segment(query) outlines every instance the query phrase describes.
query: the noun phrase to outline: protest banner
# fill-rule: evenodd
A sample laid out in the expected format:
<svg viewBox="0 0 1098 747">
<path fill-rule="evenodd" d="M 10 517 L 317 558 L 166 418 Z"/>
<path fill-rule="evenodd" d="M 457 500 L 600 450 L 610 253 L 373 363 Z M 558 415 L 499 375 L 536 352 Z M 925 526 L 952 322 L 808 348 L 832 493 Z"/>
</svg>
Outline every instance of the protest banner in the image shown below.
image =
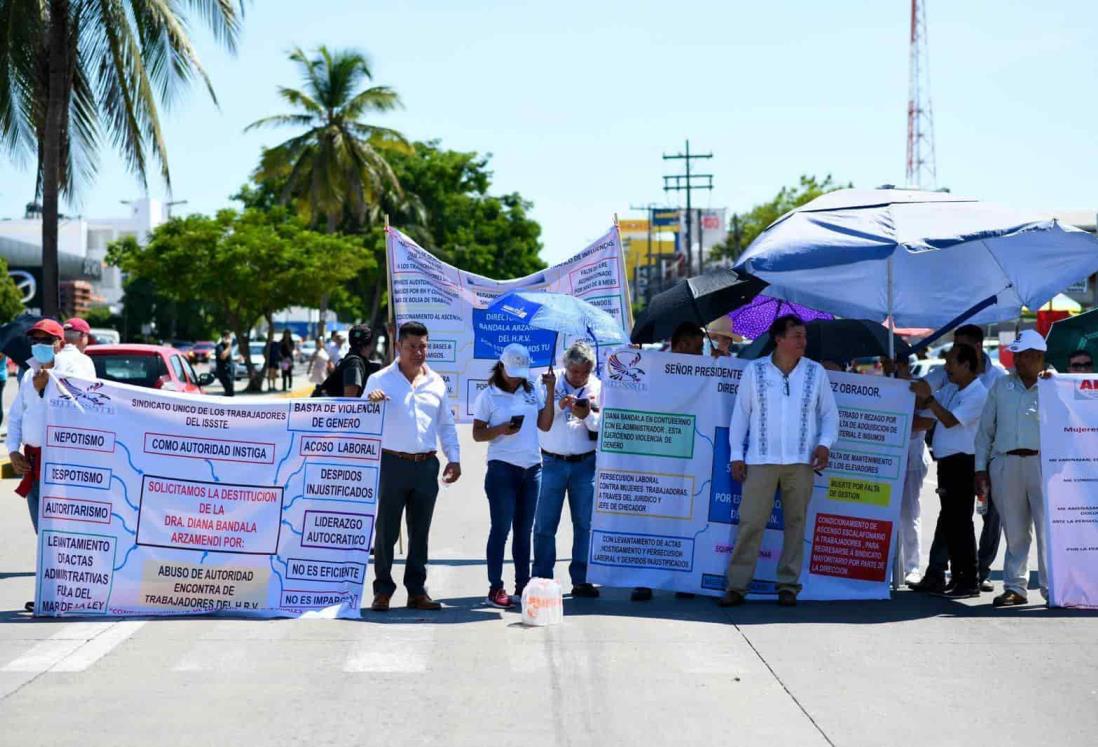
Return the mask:
<svg viewBox="0 0 1098 747">
<path fill-rule="evenodd" d="M 728 433 L 732 407 L 742 370 L 753 362 L 731 358 L 709 358 L 622 348 L 610 355 L 604 385 L 588 578 L 594 582 L 621 587 L 639 586 L 712 595 L 725 591 L 725 575 L 738 526 L 741 485 L 730 477 Z M 803 599 L 888 599 L 895 529 L 899 514 L 914 401 L 906 381 L 831 372 L 831 384 L 840 413 L 839 438 L 832 450 L 830 467 L 817 478 L 807 515 L 805 564 L 801 578 Z M 780 499 L 776 503 L 762 545 L 751 593 L 773 595 L 784 527 Z"/>
<path fill-rule="evenodd" d="M 1046 569 L 1050 606 L 1098 608 L 1098 376 L 1057 375 L 1039 382 L 1040 454 L 1045 505 Z"/>
<path fill-rule="evenodd" d="M 39 539 L 35 613 L 48 616 L 226 614 L 271 617 L 298 616 L 311 611 L 324 616 L 358 617 L 373 531 L 379 473 L 384 403 L 338 399 L 255 401 L 178 394 L 104 382 L 58 379 L 49 384 L 47 428 L 42 460 Z"/>
<path fill-rule="evenodd" d="M 502 281 L 489 279 L 446 264 L 391 226 L 386 234 L 390 280 L 390 303 L 397 326 L 407 321 L 420 321 L 428 327 L 430 340 L 427 364 L 444 378 L 457 422 L 472 422 L 472 406 L 479 392 L 487 386 L 491 369 L 506 345 L 519 342 L 529 349 L 535 369 L 558 363 L 560 354 L 574 339 L 551 331 L 536 329 L 503 313 L 486 311 L 496 298 L 514 290 L 543 291 L 568 294 L 583 299 L 611 314 L 628 333 L 632 323 L 620 236 L 616 226 L 570 260 L 525 277 Z M 605 348 L 599 354 L 605 359 Z"/>
</svg>

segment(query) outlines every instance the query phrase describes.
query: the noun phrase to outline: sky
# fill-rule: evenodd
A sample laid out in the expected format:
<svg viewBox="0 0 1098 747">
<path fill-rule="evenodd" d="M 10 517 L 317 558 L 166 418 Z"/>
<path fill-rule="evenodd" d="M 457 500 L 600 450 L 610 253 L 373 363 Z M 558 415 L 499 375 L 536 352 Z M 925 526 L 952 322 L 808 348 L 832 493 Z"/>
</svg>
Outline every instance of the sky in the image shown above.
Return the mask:
<svg viewBox="0 0 1098 747">
<path fill-rule="evenodd" d="M 248 5 L 238 52 L 228 55 L 197 27 L 193 35 L 220 104 L 195 85 L 162 114 L 175 200 L 187 200 L 175 212 L 209 212 L 232 205 L 228 197 L 249 178 L 262 149 L 294 134 L 286 130 L 242 131 L 253 120 L 287 110 L 276 89 L 301 82 L 287 54 L 292 47 L 358 48 L 370 55 L 375 83 L 394 87 L 405 107 L 375 120 L 414 139 L 438 139 L 446 148 L 492 154 L 493 193 L 518 192 L 533 203 L 532 215 L 543 226 L 543 258 L 552 264 L 576 253 L 636 205 L 678 203 L 662 192 L 662 176 L 678 169 L 660 156 L 680 151 L 688 137 L 693 150 L 714 154 L 698 168 L 713 175 L 714 190 L 695 197 L 695 206 L 746 210 L 809 173 L 865 187 L 904 182 L 908 72 L 909 3 L 904 0 L 810 0 L 648 2 L 487 0 L 255 0 Z M 1091 0 L 1030 2 L 927 0 L 927 20 L 938 187 L 1022 208 L 1098 210 L 1098 56 L 1098 17 Z M 101 153 L 99 175 L 64 212 L 100 218 L 126 215 L 120 201 L 142 196 L 143 188 L 108 144 Z M 20 217 L 33 195 L 33 173 L 0 155 L 0 217 Z M 149 195 L 163 200 L 168 193 L 158 173 L 149 174 Z"/>
</svg>

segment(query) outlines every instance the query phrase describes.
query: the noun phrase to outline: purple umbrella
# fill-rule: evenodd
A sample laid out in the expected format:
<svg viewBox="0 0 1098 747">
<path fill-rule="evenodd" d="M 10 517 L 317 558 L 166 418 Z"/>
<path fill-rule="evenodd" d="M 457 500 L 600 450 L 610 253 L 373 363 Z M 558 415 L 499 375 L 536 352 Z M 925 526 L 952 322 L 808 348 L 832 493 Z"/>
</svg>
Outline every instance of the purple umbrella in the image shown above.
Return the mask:
<svg viewBox="0 0 1098 747">
<path fill-rule="evenodd" d="M 830 320 L 834 318 L 831 314 L 794 303 L 764 295 L 758 295 L 748 304 L 730 312 L 734 332 L 746 338 L 755 339 L 766 333 L 774 320 L 783 315 L 794 314 L 806 322 L 816 320 Z"/>
</svg>

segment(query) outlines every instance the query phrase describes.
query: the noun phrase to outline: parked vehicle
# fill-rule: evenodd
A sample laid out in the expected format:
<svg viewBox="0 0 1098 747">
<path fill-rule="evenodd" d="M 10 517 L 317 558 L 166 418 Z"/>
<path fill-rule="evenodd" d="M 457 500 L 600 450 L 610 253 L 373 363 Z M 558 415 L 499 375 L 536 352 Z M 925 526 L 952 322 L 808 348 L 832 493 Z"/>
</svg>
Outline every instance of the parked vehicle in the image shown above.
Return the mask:
<svg viewBox="0 0 1098 747">
<path fill-rule="evenodd" d="M 90 328 L 90 335 L 94 344 L 119 344 L 121 341 L 120 333 L 116 330 L 108 328 Z"/>
<path fill-rule="evenodd" d="M 168 346 L 126 344 L 122 345 L 91 345 L 84 351 L 91 357 L 98 377 L 102 379 L 132 385 L 171 391 L 202 394 L 202 387 L 215 381 L 212 373 L 197 374 L 188 359 L 177 350 Z"/>
<path fill-rule="evenodd" d="M 189 357 L 192 362 L 197 362 L 206 363 L 211 361 L 216 345 L 213 341 L 199 341 L 194 343 L 189 353 Z"/>
<path fill-rule="evenodd" d="M 263 372 L 266 365 L 266 358 L 265 351 L 267 342 L 254 340 L 249 343 L 249 348 L 250 358 L 254 367 L 257 372 Z M 240 353 L 238 348 L 234 348 L 234 356 L 236 361 L 235 374 L 235 379 L 243 379 L 247 377 L 247 369 L 244 358 Z"/>
</svg>

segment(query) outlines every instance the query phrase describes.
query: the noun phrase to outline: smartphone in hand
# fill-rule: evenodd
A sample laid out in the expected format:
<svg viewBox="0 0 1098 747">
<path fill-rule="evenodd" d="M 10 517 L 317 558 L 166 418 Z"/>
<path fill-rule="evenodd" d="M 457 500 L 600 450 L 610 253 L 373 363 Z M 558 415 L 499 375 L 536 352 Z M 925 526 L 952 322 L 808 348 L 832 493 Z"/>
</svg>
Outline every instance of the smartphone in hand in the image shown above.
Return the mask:
<svg viewBox="0 0 1098 747">
<path fill-rule="evenodd" d="M 510 425 L 512 429 L 516 431 L 520 430 L 524 420 L 525 416 L 521 414 L 519 415 L 513 415 L 510 419 Z"/>
</svg>

